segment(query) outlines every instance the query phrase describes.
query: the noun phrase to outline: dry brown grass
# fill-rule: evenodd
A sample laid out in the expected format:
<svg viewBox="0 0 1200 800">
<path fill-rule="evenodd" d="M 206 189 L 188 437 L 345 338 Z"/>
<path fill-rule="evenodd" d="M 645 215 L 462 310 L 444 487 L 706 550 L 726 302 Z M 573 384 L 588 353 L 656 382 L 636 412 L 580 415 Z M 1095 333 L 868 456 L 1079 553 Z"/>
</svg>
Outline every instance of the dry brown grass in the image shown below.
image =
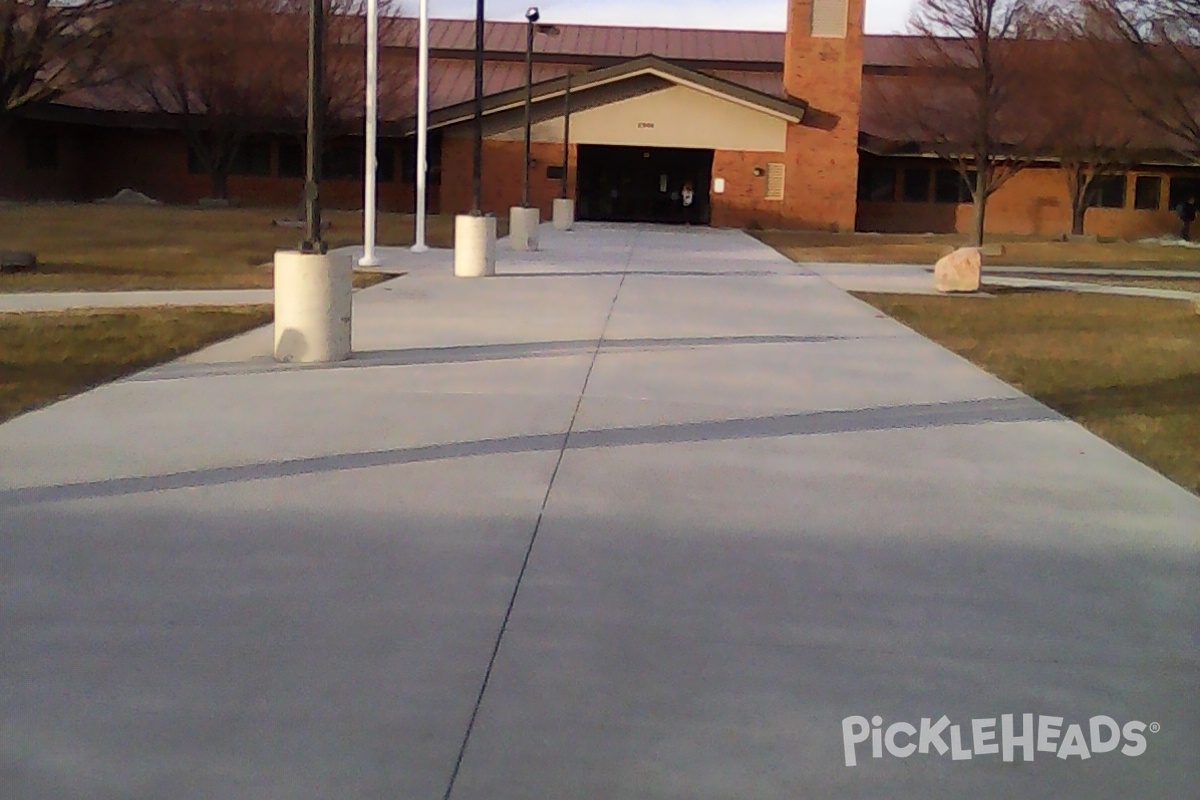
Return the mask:
<svg viewBox="0 0 1200 800">
<path fill-rule="evenodd" d="M 917 235 L 771 231 L 753 232 L 757 238 L 798 262 L 836 263 L 933 264 L 952 247 L 962 246 L 964 239 L 957 235 Z M 1200 250 L 1127 242 L 1063 242 L 1010 236 L 989 238 L 989 243 L 1004 245 L 1005 255 L 985 258 L 988 265 L 1005 266 L 1161 268 L 1200 270 Z"/>
<path fill-rule="evenodd" d="M 150 366 L 167 361 L 215 342 L 270 322 L 273 312 L 268 306 L 236 308 L 146 308 L 109 311 L 81 311 L 41 313 L 0 314 L 0 421 Z"/>
<path fill-rule="evenodd" d="M 94 290 L 258 288 L 271 288 L 273 276 L 270 264 L 277 249 L 297 247 L 303 235 L 299 229 L 272 225 L 277 218 L 295 216 L 295 209 L 202 209 L 175 207 L 120 207 L 93 205 L 43 205 L 0 208 L 0 247 L 34 251 L 42 264 L 36 272 L 0 275 L 0 292 Z M 362 243 L 362 212 L 329 211 L 324 216 L 333 222 L 325 237 L 332 247 Z M 412 215 L 380 213 L 377 237 L 380 245 L 404 245 L 412 243 L 415 223 Z M 435 246 L 450 246 L 453 238 L 453 218 L 430 217 L 428 240 Z"/>
<path fill-rule="evenodd" d="M 995 300 L 966 302 L 958 298 L 868 294 L 859 296 L 873 305 L 1073 419 L 1194 492 L 1200 492 L 1200 315 L 1191 304 L 1177 301 L 1018 290 L 997 290 Z"/>
</svg>

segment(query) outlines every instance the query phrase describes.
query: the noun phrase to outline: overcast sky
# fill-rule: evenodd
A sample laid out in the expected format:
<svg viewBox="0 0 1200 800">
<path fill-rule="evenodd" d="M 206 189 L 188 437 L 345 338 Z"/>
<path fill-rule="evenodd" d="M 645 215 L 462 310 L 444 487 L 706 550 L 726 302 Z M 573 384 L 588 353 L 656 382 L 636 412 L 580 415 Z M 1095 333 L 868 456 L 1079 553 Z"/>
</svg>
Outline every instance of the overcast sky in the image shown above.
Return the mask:
<svg viewBox="0 0 1200 800">
<path fill-rule="evenodd" d="M 781 30 L 785 28 L 787 0 L 531 0 L 486 0 L 486 18 L 495 21 L 521 21 L 528 5 L 538 5 L 544 22 L 564 22 L 675 27 L 721 28 L 755 30 Z M 867 0 L 866 30 L 874 33 L 903 32 L 913 0 Z M 429 0 L 430 16 L 445 18 L 475 18 L 475 0 Z M 401 0 L 401 6 L 406 14 L 416 16 L 417 0 Z"/>
</svg>

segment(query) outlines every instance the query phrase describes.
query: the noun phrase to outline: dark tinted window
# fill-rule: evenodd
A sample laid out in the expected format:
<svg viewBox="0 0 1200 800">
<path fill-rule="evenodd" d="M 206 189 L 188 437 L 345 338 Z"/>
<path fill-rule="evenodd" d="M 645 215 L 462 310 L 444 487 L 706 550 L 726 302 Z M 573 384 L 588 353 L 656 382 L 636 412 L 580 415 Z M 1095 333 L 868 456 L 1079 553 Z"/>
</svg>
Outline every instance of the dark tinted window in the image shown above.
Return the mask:
<svg viewBox="0 0 1200 800">
<path fill-rule="evenodd" d="M 50 170 L 59 168 L 59 140 L 56 134 L 31 134 L 26 138 L 25 143 L 26 166 L 30 169 L 41 170 Z"/>
<path fill-rule="evenodd" d="M 1100 176 L 1093 180 L 1090 188 L 1090 192 L 1094 206 L 1100 208 L 1124 208 L 1127 186 L 1127 178 L 1123 175 L 1111 175 L 1109 176 Z"/>
<path fill-rule="evenodd" d="M 942 203 L 970 203 L 972 198 L 971 189 L 957 169 L 941 169 L 936 172 L 935 185 L 935 202 Z"/>
<path fill-rule="evenodd" d="M 361 145 L 347 144 L 341 144 L 330 148 L 324 153 L 322 165 L 322 177 L 331 180 L 353 180 L 362 178 L 365 168 L 364 161 L 365 155 Z"/>
<path fill-rule="evenodd" d="M 1156 210 L 1161 207 L 1162 185 L 1162 177 L 1142 175 L 1137 177 L 1135 187 L 1135 208 L 1139 210 Z"/>
<path fill-rule="evenodd" d="M 1169 203 L 1172 211 L 1192 198 L 1200 200 L 1200 178 L 1178 176 L 1171 178 Z"/>
<path fill-rule="evenodd" d="M 929 202 L 930 196 L 931 170 L 927 168 L 909 168 L 904 171 L 903 190 L 903 199 L 907 202 L 915 202 L 920 203 Z"/>
<path fill-rule="evenodd" d="M 427 146 L 427 156 L 428 168 L 427 181 L 430 186 L 440 186 L 441 174 L 441 149 L 442 139 L 440 131 L 432 131 L 429 135 Z M 416 137 L 412 136 L 405 139 L 399 146 L 401 162 L 401 182 L 409 184 L 416 184 Z"/>
<path fill-rule="evenodd" d="M 278 148 L 278 176 L 289 178 L 303 178 L 305 173 L 305 156 L 304 143 L 296 138 L 279 139 Z"/>
<path fill-rule="evenodd" d="M 895 168 L 886 166 L 868 166 L 860 169 L 859 174 L 858 197 L 859 201 L 882 202 L 890 202 L 895 200 L 897 175 Z"/>
<path fill-rule="evenodd" d="M 232 163 L 230 174 L 237 176 L 269 176 L 271 172 L 271 140 L 259 138 L 246 138 L 240 145 Z"/>
<path fill-rule="evenodd" d="M 231 163 L 229 174 L 233 176 L 269 176 L 271 172 L 271 140 L 254 137 L 243 140 Z M 188 151 L 188 172 L 192 174 L 207 174 L 207 170 L 199 152 L 189 144 Z"/>
</svg>

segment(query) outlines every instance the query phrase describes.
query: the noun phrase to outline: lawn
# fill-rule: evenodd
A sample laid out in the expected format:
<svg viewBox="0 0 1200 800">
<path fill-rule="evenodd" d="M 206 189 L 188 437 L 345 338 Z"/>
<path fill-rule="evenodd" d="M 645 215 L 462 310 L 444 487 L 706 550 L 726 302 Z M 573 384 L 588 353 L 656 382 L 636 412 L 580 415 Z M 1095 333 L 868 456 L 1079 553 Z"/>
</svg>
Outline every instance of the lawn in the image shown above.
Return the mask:
<svg viewBox="0 0 1200 800">
<path fill-rule="evenodd" d="M 996 298 L 986 301 L 948 297 L 865 294 L 857 296 L 1062 413 L 1194 492 L 1200 493 L 1200 315 L 1192 304 L 1176 301 L 1038 291 L 996 289 Z"/>
<path fill-rule="evenodd" d="M 273 312 L 269 306 L 234 308 L 147 308 L 110 311 L 80 311 L 45 313 L 0 314 L 0 421 L 150 366 L 184 355 L 204 346 L 270 322 Z"/>
<path fill-rule="evenodd" d="M 36 273 L 0 274 L 0 292 L 86 290 L 270 288 L 273 280 L 271 264 L 276 249 L 297 247 L 303 235 L 300 229 L 272 225 L 275 219 L 295 216 L 295 209 L 203 209 L 179 207 L 120 207 L 97 205 L 31 205 L 0 208 L 0 247 L 34 251 L 42 264 Z M 332 247 L 362 243 L 362 212 L 328 211 L 324 217 L 333 223 L 324 236 Z M 414 216 L 381 212 L 378 222 L 379 245 L 408 245 L 414 240 Z M 449 246 L 454 238 L 452 217 L 430 217 L 427 240 L 434 246 Z M 372 281 L 360 277 L 359 285 Z"/>
<path fill-rule="evenodd" d="M 960 235 L 918 235 L 769 231 L 756 231 L 752 235 L 798 262 L 910 264 L 933 264 L 951 248 L 960 246 L 965 242 Z M 1200 270 L 1200 250 L 1130 242 L 1065 242 L 1025 237 L 989 237 L 989 244 L 1003 244 L 1005 255 L 985 257 L 985 265 L 1008 266 L 1157 268 Z"/>
</svg>

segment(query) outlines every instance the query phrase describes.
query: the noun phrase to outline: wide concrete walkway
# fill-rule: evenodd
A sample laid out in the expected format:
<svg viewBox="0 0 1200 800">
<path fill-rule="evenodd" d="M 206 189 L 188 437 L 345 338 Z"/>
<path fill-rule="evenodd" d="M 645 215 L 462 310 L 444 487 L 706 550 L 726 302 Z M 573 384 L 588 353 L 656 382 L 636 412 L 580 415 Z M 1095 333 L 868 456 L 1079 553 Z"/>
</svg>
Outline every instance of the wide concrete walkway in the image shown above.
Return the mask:
<svg viewBox="0 0 1200 800">
<path fill-rule="evenodd" d="M 226 306 L 268 304 L 273 302 L 273 290 L 176 290 L 142 291 L 86 292 L 40 292 L 0 294 L 0 312 L 47 312 L 80 309 L 97 309 L 170 306 Z"/>
<path fill-rule="evenodd" d="M 1043 407 L 739 233 L 588 227 L 567 236 L 545 232 L 544 253 L 503 257 L 499 278 L 467 282 L 430 268 L 355 295 L 355 360 L 332 368 L 274 366 L 267 330 L 0 425 L 0 795 L 6 800 L 536 799 L 1071 798 L 1190 797 L 1200 780 L 1197 641 L 1200 500 Z M 916 725 L 946 715 L 972 749 L 971 721 L 1008 714 L 1057 716 L 1084 729 L 1093 715 L 1154 724 L 1142 756 L 1103 752 L 1085 760 L 1029 751 L 1033 763 L 1004 764 L 1001 755 L 873 757 L 867 740 L 846 767 L 842 719 L 857 715 Z"/>
</svg>

